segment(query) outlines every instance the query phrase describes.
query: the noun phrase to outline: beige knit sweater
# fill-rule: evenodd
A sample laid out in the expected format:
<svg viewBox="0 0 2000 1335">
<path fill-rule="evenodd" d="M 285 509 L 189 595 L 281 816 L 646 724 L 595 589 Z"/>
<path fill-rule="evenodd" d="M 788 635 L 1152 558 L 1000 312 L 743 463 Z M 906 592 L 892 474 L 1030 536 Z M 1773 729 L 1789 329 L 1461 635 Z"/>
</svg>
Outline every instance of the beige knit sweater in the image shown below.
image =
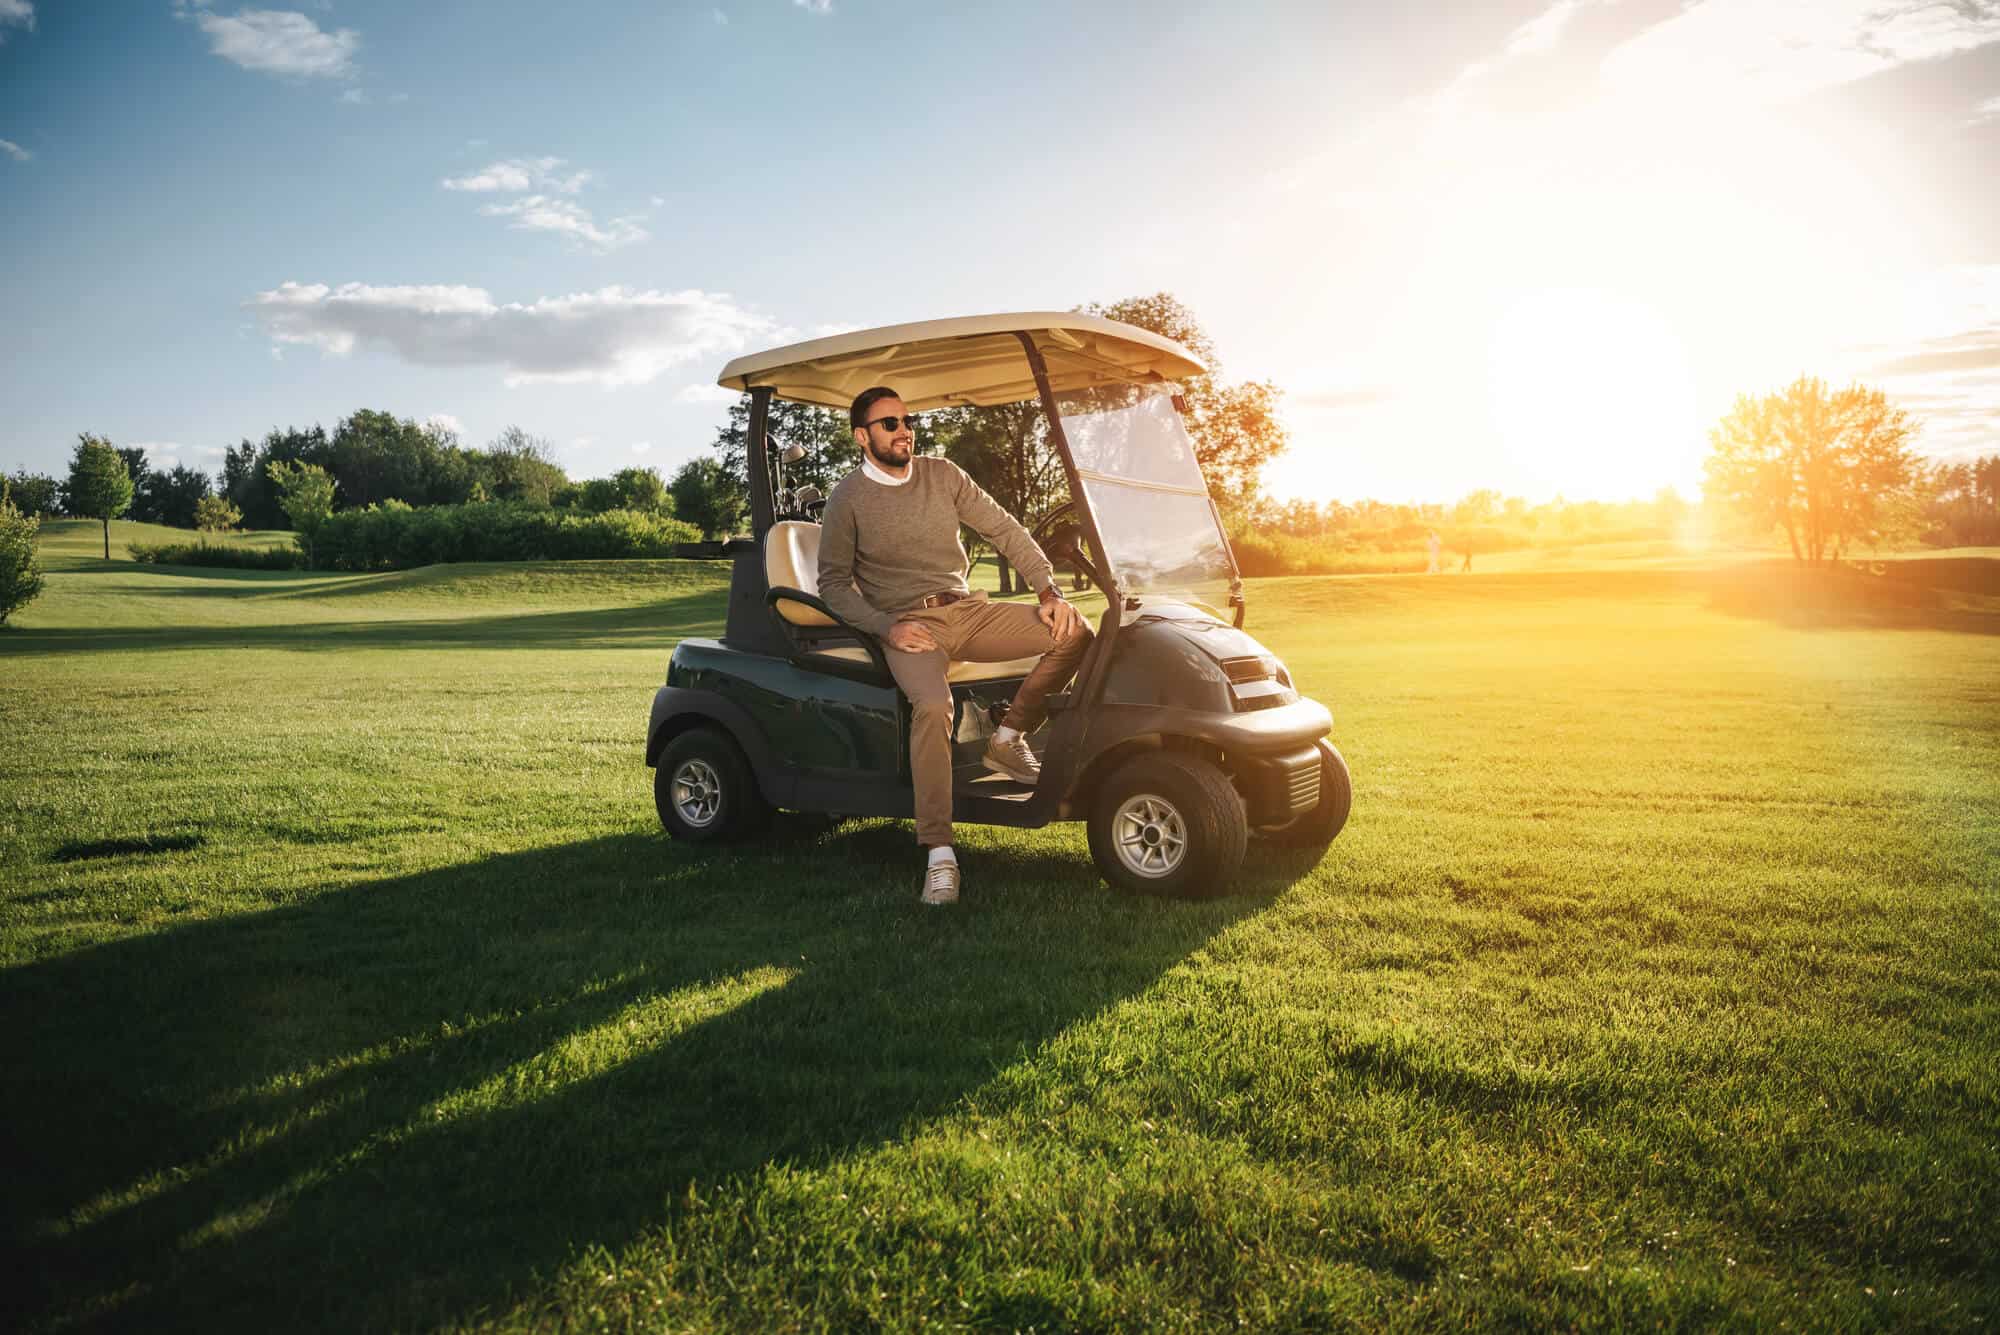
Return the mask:
<svg viewBox="0 0 2000 1335">
<path fill-rule="evenodd" d="M 1038 592 L 1052 583 L 1052 565 L 1024 528 L 954 463 L 942 458 L 918 456 L 911 459 L 912 475 L 905 484 L 891 486 L 873 481 L 858 468 L 835 485 L 823 512 L 817 573 L 821 598 L 845 621 L 877 636 L 885 634 L 903 612 L 934 592 L 967 592 L 968 557 L 958 534 L 961 523 L 970 527 L 992 544 Z"/>
</svg>

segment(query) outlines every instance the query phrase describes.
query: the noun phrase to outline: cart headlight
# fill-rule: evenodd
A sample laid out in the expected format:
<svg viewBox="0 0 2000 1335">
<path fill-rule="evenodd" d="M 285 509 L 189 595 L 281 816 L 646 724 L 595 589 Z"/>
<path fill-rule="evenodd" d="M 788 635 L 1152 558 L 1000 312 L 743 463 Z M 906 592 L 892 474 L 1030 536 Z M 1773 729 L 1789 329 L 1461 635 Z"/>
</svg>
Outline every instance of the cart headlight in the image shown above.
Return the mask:
<svg viewBox="0 0 2000 1335">
<path fill-rule="evenodd" d="M 1270 654 L 1223 659 L 1221 665 L 1228 680 L 1233 707 L 1238 711 L 1249 711 L 1277 707 L 1295 702 L 1298 697 L 1282 664 Z"/>
</svg>

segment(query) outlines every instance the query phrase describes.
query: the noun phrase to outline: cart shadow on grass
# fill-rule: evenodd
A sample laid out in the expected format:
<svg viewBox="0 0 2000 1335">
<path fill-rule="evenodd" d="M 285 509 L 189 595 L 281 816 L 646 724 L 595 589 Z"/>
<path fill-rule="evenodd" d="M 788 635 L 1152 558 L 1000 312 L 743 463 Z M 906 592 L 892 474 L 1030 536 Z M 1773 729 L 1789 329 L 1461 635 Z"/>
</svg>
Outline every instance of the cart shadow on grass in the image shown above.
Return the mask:
<svg viewBox="0 0 2000 1335">
<path fill-rule="evenodd" d="M 900 1137 L 1077 1023 L 1134 994 L 1309 869 L 1313 858 L 1285 854 L 1232 899 L 1178 905 L 1111 897 L 1078 851 L 970 853 L 968 902 L 945 915 L 918 907 L 907 825 L 879 823 L 825 831 L 794 821 L 755 851 L 694 856 L 655 835 L 621 835 L 328 891 L 300 904 L 150 933 L 0 974 L 0 1133 L 22 1324 L 72 1317 L 86 1326 L 408 1326 L 502 1311 L 588 1247 L 618 1248 L 721 1180 L 776 1163 L 817 1164 Z"/>
</svg>

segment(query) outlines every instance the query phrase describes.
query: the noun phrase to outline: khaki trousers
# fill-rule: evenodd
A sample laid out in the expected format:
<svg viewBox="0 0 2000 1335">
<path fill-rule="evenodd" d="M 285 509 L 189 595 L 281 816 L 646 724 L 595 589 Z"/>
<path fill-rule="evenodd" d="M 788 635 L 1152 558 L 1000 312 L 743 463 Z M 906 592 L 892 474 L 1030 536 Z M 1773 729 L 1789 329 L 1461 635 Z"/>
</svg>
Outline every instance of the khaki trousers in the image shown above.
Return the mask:
<svg viewBox="0 0 2000 1335">
<path fill-rule="evenodd" d="M 885 642 L 883 647 L 892 675 L 912 706 L 910 752 L 917 840 L 926 847 L 952 842 L 952 697 L 946 674 L 950 662 L 1000 662 L 1036 654 L 1043 656 L 1018 689 L 1002 725 L 1027 733 L 1046 717 L 1045 699 L 1071 679 L 1092 637 L 1087 625 L 1080 624 L 1074 634 L 1059 641 L 1040 619 L 1037 604 L 992 602 L 982 590 L 946 606 L 900 612 L 897 620 L 923 624 L 940 647 L 919 653 L 904 652 Z"/>
</svg>

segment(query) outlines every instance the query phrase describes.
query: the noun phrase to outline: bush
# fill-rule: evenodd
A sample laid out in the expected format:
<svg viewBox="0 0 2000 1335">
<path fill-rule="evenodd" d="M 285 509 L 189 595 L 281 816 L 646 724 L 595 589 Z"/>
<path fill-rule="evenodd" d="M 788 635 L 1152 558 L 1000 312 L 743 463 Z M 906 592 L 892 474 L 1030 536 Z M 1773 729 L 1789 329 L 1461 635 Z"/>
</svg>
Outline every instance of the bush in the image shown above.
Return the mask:
<svg viewBox="0 0 2000 1335">
<path fill-rule="evenodd" d="M 143 563 L 255 570 L 295 570 L 305 568 L 304 554 L 295 547 L 255 548 L 198 541 L 152 544 L 131 543 L 128 548 L 134 560 Z"/>
<path fill-rule="evenodd" d="M 0 626 L 4 624 L 8 616 L 37 597 L 45 586 L 37 549 L 39 517 L 24 515 L 15 507 L 5 488 L 0 488 Z"/>
<path fill-rule="evenodd" d="M 394 500 L 382 506 L 335 513 L 320 530 L 315 541 L 315 563 L 322 568 L 356 571 L 395 570 L 446 562 L 658 558 L 674 555 L 679 544 L 697 541 L 701 534 L 688 523 L 621 508 L 592 514 L 504 502 L 415 509 Z"/>
</svg>

